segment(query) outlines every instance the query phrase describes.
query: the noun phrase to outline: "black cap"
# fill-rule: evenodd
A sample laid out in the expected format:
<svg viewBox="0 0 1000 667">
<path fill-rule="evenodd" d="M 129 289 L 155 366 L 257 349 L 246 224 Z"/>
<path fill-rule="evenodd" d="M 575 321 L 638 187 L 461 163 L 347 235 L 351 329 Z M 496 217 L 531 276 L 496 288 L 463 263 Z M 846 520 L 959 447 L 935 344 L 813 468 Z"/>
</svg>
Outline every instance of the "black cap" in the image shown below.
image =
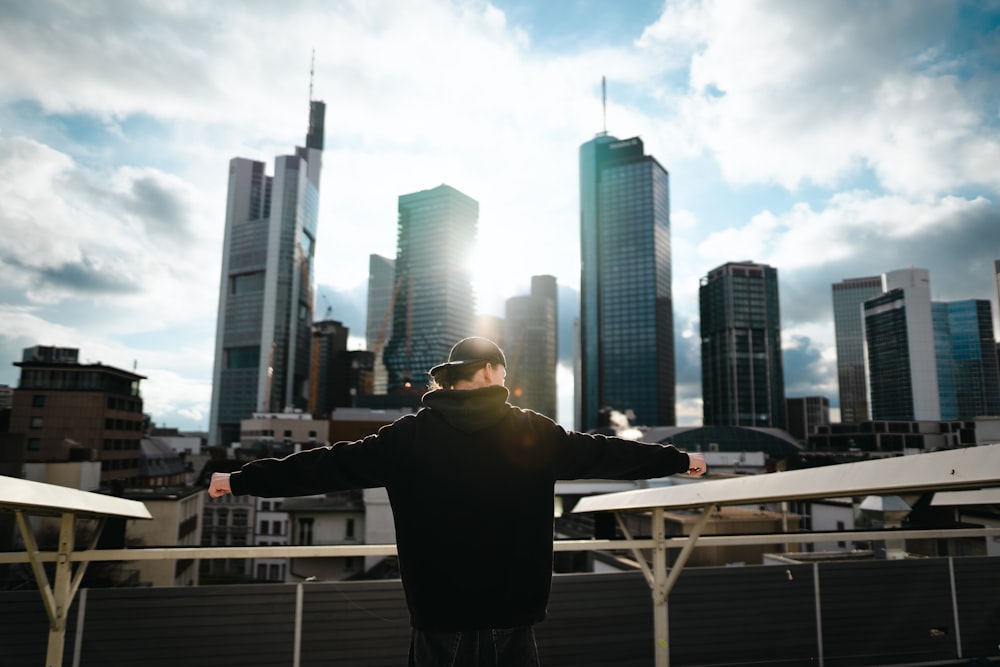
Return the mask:
<svg viewBox="0 0 1000 667">
<path fill-rule="evenodd" d="M 503 352 L 493 341 L 482 337 L 469 337 L 461 340 L 452 347 L 448 362 L 437 365 L 430 369 L 429 374 L 433 375 L 444 368 L 457 367 L 471 363 L 484 362 L 506 366 L 506 360 Z"/>
</svg>

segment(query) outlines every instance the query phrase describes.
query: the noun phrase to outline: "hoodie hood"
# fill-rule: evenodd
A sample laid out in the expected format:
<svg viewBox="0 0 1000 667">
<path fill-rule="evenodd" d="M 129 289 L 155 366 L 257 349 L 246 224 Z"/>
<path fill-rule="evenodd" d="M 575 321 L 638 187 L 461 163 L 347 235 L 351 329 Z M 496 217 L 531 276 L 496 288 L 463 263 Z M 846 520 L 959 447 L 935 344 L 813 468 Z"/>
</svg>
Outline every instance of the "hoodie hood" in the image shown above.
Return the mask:
<svg viewBox="0 0 1000 667">
<path fill-rule="evenodd" d="M 439 389 L 429 392 L 422 397 L 422 402 L 425 407 L 437 413 L 451 426 L 463 432 L 475 432 L 494 426 L 510 413 L 511 407 L 507 402 L 509 393 L 506 387 L 498 386 L 490 386 L 469 390 L 459 390 Z"/>
</svg>

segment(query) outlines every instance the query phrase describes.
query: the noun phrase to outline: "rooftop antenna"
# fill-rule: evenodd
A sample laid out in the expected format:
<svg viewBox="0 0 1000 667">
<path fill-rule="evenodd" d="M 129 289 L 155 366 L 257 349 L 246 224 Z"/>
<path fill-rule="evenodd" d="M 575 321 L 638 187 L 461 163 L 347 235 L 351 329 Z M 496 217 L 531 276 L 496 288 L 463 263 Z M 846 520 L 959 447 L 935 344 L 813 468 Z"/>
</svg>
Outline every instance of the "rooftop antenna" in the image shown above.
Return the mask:
<svg viewBox="0 0 1000 667">
<path fill-rule="evenodd" d="M 602 134 L 607 136 L 607 128 L 606 99 L 606 77 L 602 75 L 602 107 L 603 125 L 603 129 Z"/>
<path fill-rule="evenodd" d="M 313 48 L 312 52 L 310 68 L 309 89 L 309 101 L 311 102 L 313 99 L 313 81 L 314 75 L 315 53 L 315 48 Z"/>
</svg>

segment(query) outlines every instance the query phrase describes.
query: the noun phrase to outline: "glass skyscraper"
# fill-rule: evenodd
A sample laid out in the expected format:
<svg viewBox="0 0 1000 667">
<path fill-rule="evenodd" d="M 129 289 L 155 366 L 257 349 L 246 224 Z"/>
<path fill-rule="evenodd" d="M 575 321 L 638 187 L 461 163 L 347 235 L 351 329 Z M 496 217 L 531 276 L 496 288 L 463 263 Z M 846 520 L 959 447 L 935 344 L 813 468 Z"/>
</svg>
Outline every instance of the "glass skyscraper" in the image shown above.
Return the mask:
<svg viewBox="0 0 1000 667">
<path fill-rule="evenodd" d="M 739 426 L 785 428 L 785 402 L 777 270 L 770 265 L 748 263 L 728 263 L 713 270 L 703 279 L 699 290 L 703 408 L 703 424 L 717 426 Z"/>
<path fill-rule="evenodd" d="M 397 254 L 395 269 L 392 333 L 383 353 L 389 393 L 413 385 L 424 386 L 428 380 L 427 371 L 433 366 L 446 360 L 454 343 L 473 334 L 475 319 L 475 300 L 468 266 L 477 236 L 479 204 L 473 199 L 446 184 L 432 189 L 400 196 L 398 202 Z"/>
<path fill-rule="evenodd" d="M 504 346 L 507 363 L 507 386 L 510 392 L 510 403 L 557 419 L 556 371 L 558 358 L 557 341 L 557 284 L 554 276 L 541 275 L 531 277 L 531 294 L 513 297 L 506 301 Z"/>
<path fill-rule="evenodd" d="M 387 377 L 383 360 L 383 352 L 392 331 L 392 309 L 394 298 L 395 261 L 373 253 L 370 257 L 367 301 L 366 342 L 367 349 L 375 354 L 374 394 L 385 394 L 387 387 Z"/>
<path fill-rule="evenodd" d="M 218 310 L 209 439 L 211 445 L 226 445 L 239 439 L 240 422 L 256 411 L 279 411 L 287 407 L 307 410 L 313 295 L 313 264 L 318 216 L 319 189 L 324 136 L 325 103 L 311 100 L 308 130 L 304 147 L 297 147 L 294 155 L 277 156 L 273 176 L 266 175 L 265 163 L 238 157 L 230 160 L 228 196 Z"/>
<path fill-rule="evenodd" d="M 841 423 L 859 423 L 869 420 L 868 397 L 864 348 L 864 332 L 862 314 L 862 306 L 865 301 L 882 293 L 882 280 L 879 275 L 845 280 L 832 285 Z"/>
<path fill-rule="evenodd" d="M 580 147 L 581 279 L 579 336 L 581 368 L 577 378 L 576 427 L 587 431 L 600 425 L 601 411 L 609 408 L 632 416 L 635 425 L 674 425 L 676 421 L 675 402 L 675 368 L 671 275 L 669 175 L 654 157 L 645 154 L 640 138 L 621 140 L 603 133 Z"/>
<path fill-rule="evenodd" d="M 863 310 L 872 420 L 939 421 L 941 413 L 935 327 L 930 296 L 929 272 L 925 269 L 912 268 L 889 272 L 883 275 L 883 294 L 865 301 Z M 940 340 L 940 325 L 936 336 Z"/>
<path fill-rule="evenodd" d="M 970 299 L 950 302 L 933 302 L 933 307 L 941 415 L 941 420 L 972 420 L 980 416 L 1000 414 L 1000 375 L 997 362 L 996 344 L 993 335 L 992 309 L 990 301 Z"/>
</svg>

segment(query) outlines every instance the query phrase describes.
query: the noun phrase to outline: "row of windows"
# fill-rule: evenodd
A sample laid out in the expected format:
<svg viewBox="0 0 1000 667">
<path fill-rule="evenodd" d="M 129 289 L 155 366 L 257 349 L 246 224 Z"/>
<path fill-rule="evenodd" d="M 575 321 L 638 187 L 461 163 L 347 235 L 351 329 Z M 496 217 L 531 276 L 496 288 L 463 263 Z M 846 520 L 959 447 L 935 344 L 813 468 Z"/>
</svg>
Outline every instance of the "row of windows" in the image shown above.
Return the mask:
<svg viewBox="0 0 1000 667">
<path fill-rule="evenodd" d="M 105 439 L 103 442 L 103 448 L 106 450 L 136 450 L 140 449 L 140 440 L 110 439 Z"/>
<path fill-rule="evenodd" d="M 136 431 L 141 432 L 143 429 L 143 423 L 140 421 L 107 418 L 105 421 L 105 430 L 132 431 Z"/>
<path fill-rule="evenodd" d="M 101 462 L 101 466 L 102 472 L 119 470 L 138 469 L 139 459 L 108 459 Z"/>
<path fill-rule="evenodd" d="M 114 419 L 105 419 L 105 429 L 112 430 L 142 431 L 142 422 L 137 421 Z M 30 429 L 42 429 L 44 426 L 44 417 L 35 415 L 30 417 L 29 423 Z M 112 441 L 105 440 L 105 445 L 107 448 L 107 443 Z"/>
<path fill-rule="evenodd" d="M 260 430 L 250 430 L 242 431 L 242 435 L 245 437 L 274 437 L 276 432 L 272 429 L 264 429 Z M 290 430 L 283 430 L 283 437 L 288 438 L 293 437 L 293 432 Z M 308 433 L 308 438 L 317 438 L 317 431 L 311 429 Z"/>
<path fill-rule="evenodd" d="M 108 409 L 139 413 L 142 413 L 142 405 L 140 401 L 129 398 L 121 398 L 113 396 L 108 396 L 106 405 Z M 36 408 L 42 408 L 46 406 L 48 397 L 43 394 L 33 394 L 31 402 L 31 407 Z"/>
</svg>

